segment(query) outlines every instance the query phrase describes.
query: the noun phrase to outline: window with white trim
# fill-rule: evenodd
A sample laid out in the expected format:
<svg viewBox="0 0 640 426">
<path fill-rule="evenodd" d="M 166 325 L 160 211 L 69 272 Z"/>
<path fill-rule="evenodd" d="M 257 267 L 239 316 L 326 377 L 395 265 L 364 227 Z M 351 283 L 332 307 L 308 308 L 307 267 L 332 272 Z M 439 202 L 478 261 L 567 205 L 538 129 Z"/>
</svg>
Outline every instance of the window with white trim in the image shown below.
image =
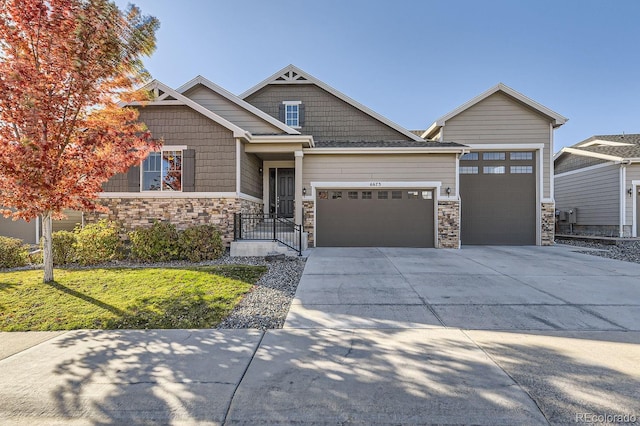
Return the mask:
<svg viewBox="0 0 640 426">
<path fill-rule="evenodd" d="M 295 128 L 300 127 L 300 107 L 301 101 L 284 101 L 284 121 L 286 125 Z"/>
<path fill-rule="evenodd" d="M 163 150 L 156 152 L 151 152 L 147 158 L 142 162 L 142 168 L 141 191 L 182 191 L 182 150 Z"/>
<path fill-rule="evenodd" d="M 531 166 L 510 166 L 510 173 L 513 174 L 532 174 L 533 172 L 533 167 Z"/>
<path fill-rule="evenodd" d="M 478 167 L 476 166 L 460 166 L 459 169 L 459 173 L 462 174 L 478 174 Z"/>
</svg>

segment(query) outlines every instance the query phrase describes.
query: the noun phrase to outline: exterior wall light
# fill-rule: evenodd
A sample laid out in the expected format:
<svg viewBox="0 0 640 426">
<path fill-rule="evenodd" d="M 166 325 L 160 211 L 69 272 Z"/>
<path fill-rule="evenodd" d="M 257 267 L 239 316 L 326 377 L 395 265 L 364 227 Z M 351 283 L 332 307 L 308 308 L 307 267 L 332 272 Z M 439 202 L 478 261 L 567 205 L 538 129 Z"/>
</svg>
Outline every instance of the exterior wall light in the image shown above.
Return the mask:
<svg viewBox="0 0 640 426">
<path fill-rule="evenodd" d="M 631 197 L 633 193 L 633 188 L 629 188 L 627 191 L 627 192 L 629 195 Z"/>
<path fill-rule="evenodd" d="M 450 195 L 451 193 L 451 188 L 449 187 L 447 187 L 446 190 L 447 195 Z"/>
<path fill-rule="evenodd" d="M 303 192 L 303 196 L 306 196 L 306 191 L 307 193 L 306 188 L 307 187 L 303 187 L 302 194 Z"/>
</svg>

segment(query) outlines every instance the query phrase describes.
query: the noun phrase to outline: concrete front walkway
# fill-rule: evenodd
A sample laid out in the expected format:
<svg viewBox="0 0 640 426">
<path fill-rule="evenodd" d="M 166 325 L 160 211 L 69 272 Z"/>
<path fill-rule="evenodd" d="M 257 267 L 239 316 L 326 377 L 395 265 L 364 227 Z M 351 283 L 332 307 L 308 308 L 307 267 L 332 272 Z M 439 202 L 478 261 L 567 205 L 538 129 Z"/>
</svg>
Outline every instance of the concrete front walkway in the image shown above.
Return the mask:
<svg viewBox="0 0 640 426">
<path fill-rule="evenodd" d="M 60 334 L 0 333 L 0 424 L 487 424 L 568 424 L 617 415 L 640 421 L 640 265 L 579 254 L 565 247 L 475 247 L 454 251 L 411 249 L 313 249 L 283 330 L 231 330 L 76 331 Z"/>
</svg>

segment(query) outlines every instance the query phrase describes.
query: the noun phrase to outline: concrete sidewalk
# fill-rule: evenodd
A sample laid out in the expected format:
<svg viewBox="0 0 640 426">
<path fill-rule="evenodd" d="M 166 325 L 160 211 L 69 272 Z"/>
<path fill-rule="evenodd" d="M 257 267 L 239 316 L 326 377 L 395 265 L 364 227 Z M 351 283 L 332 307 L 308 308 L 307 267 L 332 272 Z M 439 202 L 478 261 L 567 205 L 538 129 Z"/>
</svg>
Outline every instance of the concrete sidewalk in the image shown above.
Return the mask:
<svg viewBox="0 0 640 426">
<path fill-rule="evenodd" d="M 640 420 L 640 368 L 640 336 L 637 304 L 640 299 L 640 266 L 576 253 L 565 248 L 482 247 L 454 251 L 407 249 L 313 249 L 284 329 L 264 332 L 253 330 L 74 331 L 60 334 L 0 333 L 0 406 L 0 424 L 326 424 L 569 424 L 604 415 L 619 415 Z"/>
</svg>

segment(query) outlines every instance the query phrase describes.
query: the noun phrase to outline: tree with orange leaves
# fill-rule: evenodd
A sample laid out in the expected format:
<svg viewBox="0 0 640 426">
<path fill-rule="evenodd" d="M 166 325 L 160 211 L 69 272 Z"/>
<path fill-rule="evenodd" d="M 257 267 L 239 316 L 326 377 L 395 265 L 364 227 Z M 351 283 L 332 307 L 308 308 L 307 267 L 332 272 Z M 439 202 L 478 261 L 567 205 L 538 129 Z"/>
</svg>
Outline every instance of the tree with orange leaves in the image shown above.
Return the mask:
<svg viewBox="0 0 640 426">
<path fill-rule="evenodd" d="M 43 228 L 44 283 L 53 281 L 52 239 L 51 220 L 62 216 L 62 209 L 93 210 L 102 208 L 95 202 L 103 184 L 116 173 L 125 172 L 129 167 L 141 161 L 155 145 L 144 124 L 138 122 L 137 109 L 119 107 L 118 102 L 142 101 L 145 94 L 134 90 L 149 78 L 141 59 L 155 51 L 155 33 L 160 25 L 156 18 L 142 15 L 140 9 L 131 5 L 123 12 L 110 0 L 0 0 L 0 205 L 5 216 L 32 220 L 40 216 Z"/>
</svg>

